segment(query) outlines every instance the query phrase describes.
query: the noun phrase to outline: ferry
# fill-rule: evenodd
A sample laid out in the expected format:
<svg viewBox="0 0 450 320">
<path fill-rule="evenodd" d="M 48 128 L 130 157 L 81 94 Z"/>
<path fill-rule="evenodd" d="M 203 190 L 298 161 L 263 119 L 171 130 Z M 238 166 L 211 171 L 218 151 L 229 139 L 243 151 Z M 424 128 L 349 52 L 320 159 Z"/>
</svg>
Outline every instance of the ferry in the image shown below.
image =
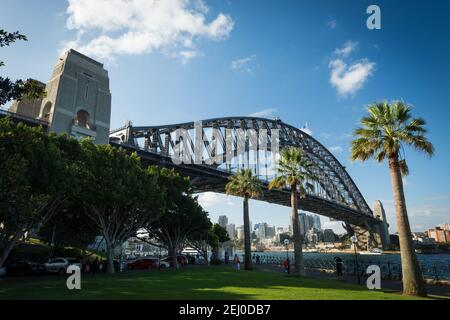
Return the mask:
<svg viewBox="0 0 450 320">
<path fill-rule="evenodd" d="M 362 255 L 381 255 L 383 254 L 383 250 L 376 248 L 372 249 L 371 249 L 367 251 L 360 251 L 359 253 Z"/>
</svg>

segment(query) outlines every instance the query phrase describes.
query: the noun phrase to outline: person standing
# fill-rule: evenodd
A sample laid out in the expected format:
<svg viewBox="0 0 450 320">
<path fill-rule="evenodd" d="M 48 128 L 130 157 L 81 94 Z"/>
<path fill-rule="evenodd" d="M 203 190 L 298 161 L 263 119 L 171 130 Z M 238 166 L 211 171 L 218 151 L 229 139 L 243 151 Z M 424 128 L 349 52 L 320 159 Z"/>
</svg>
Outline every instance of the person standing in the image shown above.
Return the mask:
<svg viewBox="0 0 450 320">
<path fill-rule="evenodd" d="M 342 271 L 343 267 L 343 263 L 342 259 L 338 256 L 337 255 L 334 259 L 336 265 L 336 269 L 337 275 L 338 277 L 342 277 L 343 275 Z"/>
<path fill-rule="evenodd" d="M 240 262 L 239 258 L 237 254 L 235 254 L 233 262 L 236 270 L 239 271 L 240 269 Z"/>
</svg>

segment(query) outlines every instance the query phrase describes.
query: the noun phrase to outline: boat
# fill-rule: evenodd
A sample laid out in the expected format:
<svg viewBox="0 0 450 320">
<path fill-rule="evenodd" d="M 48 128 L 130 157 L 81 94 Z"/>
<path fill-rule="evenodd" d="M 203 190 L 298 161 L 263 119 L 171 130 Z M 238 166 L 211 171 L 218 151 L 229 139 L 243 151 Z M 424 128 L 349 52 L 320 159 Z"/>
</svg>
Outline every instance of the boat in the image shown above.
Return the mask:
<svg viewBox="0 0 450 320">
<path fill-rule="evenodd" d="M 367 251 L 360 251 L 359 253 L 362 255 L 381 255 L 383 254 L 383 250 L 376 248 L 372 249 L 371 249 Z"/>
</svg>

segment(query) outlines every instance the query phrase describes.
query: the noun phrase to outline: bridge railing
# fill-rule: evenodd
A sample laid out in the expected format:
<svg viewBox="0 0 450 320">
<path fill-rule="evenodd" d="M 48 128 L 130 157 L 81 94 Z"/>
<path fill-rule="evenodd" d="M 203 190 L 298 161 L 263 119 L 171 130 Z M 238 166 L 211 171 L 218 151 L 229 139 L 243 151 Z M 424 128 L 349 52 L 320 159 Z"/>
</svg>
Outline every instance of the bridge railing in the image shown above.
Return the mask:
<svg viewBox="0 0 450 320">
<path fill-rule="evenodd" d="M 10 117 L 17 120 L 26 122 L 27 123 L 31 123 L 44 126 L 45 127 L 49 125 L 50 124 L 46 121 L 41 119 L 37 119 L 30 117 L 25 116 L 17 113 L 11 112 L 2 108 L 0 108 L 0 117 Z"/>
</svg>

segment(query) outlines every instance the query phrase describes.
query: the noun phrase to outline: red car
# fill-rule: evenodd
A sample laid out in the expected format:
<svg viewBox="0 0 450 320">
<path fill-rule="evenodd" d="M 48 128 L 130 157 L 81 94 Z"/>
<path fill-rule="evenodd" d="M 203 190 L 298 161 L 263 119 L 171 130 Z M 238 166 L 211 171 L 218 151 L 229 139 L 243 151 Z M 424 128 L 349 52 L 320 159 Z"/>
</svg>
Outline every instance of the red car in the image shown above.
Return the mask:
<svg viewBox="0 0 450 320">
<path fill-rule="evenodd" d="M 146 270 L 154 268 L 157 268 L 158 264 L 158 260 L 157 259 L 149 258 L 141 258 L 128 263 L 127 264 L 127 269 L 138 270 Z"/>
<path fill-rule="evenodd" d="M 183 266 L 187 264 L 187 260 L 186 257 L 182 256 L 177 256 L 177 261 L 179 266 Z M 172 268 L 173 266 L 173 260 L 172 256 L 169 256 L 161 260 L 169 263 Z"/>
</svg>

